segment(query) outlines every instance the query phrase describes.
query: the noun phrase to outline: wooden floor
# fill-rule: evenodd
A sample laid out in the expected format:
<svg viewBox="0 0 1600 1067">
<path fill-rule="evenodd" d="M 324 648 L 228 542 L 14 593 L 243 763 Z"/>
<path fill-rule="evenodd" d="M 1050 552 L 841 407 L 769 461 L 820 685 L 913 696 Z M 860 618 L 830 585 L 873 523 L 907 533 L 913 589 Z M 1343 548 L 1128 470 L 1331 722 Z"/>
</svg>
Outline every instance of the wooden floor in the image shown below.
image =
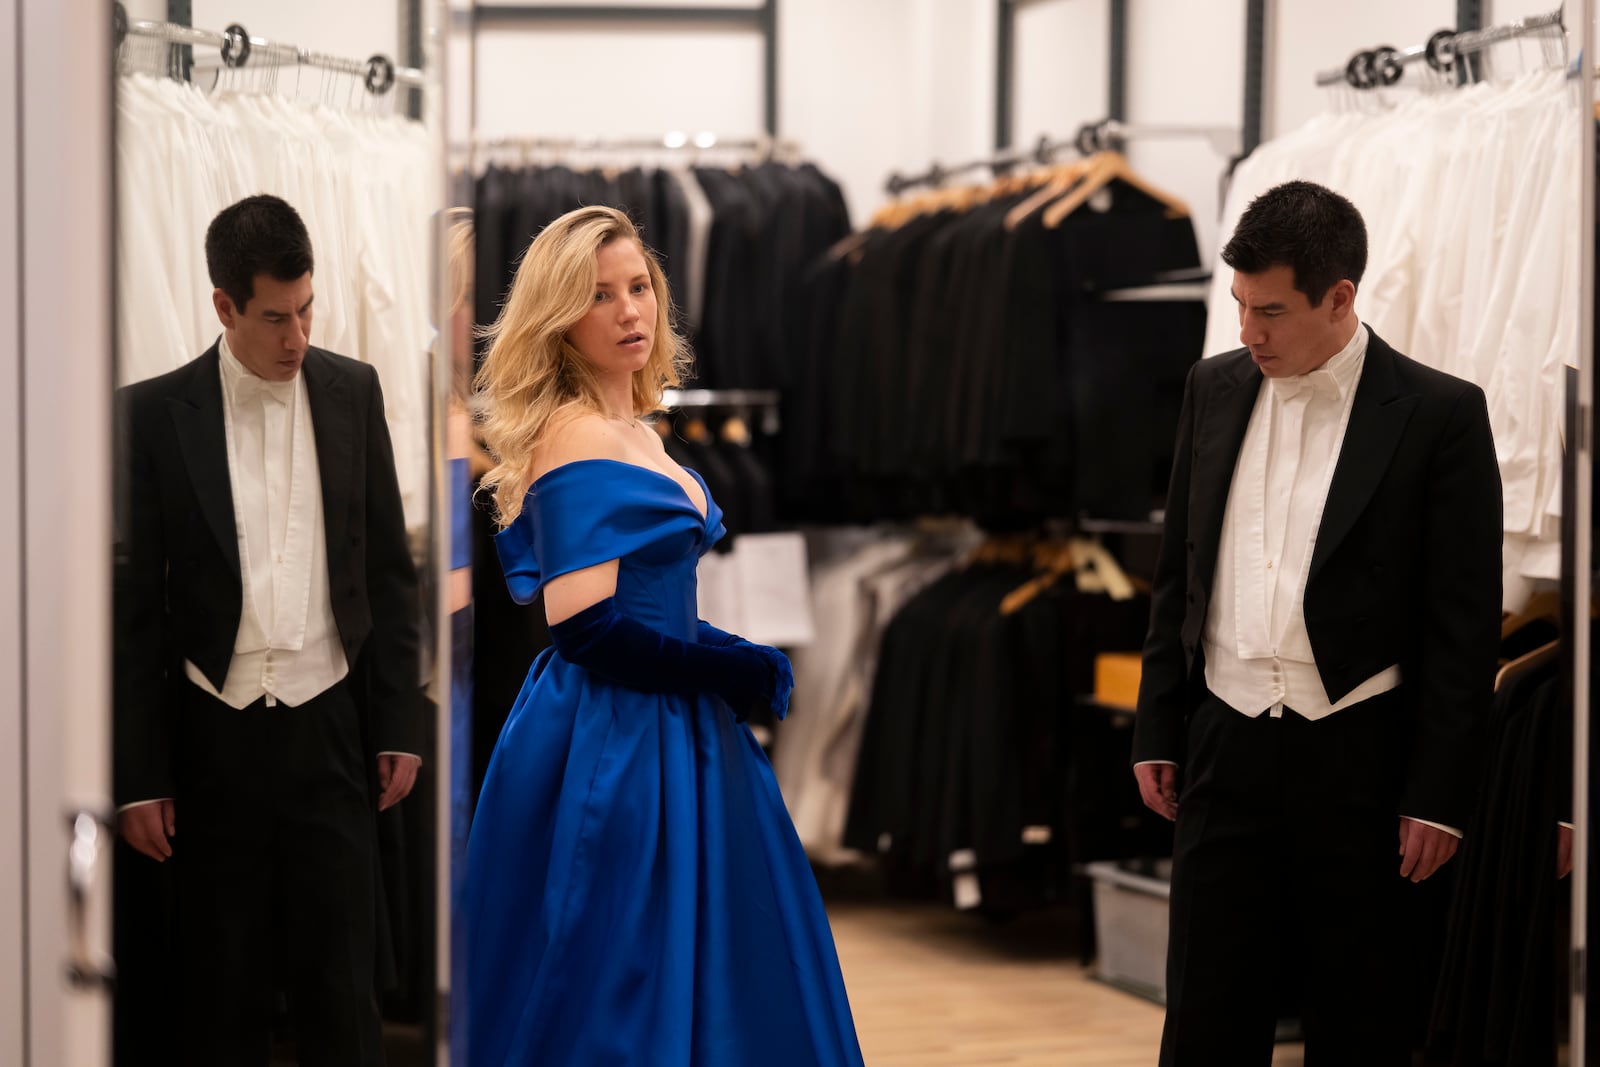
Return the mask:
<svg viewBox="0 0 1600 1067">
<path fill-rule="evenodd" d="M 1099 983 L 1081 966 L 1073 949 L 1075 931 L 1048 917 L 1025 918 L 1000 926 L 938 906 L 835 902 L 829 912 L 867 1067 L 1155 1067 L 1163 1011 L 1152 1003 Z M 1280 1046 L 1273 1067 L 1299 1067 L 1304 1060 L 1298 1046 Z"/>
</svg>

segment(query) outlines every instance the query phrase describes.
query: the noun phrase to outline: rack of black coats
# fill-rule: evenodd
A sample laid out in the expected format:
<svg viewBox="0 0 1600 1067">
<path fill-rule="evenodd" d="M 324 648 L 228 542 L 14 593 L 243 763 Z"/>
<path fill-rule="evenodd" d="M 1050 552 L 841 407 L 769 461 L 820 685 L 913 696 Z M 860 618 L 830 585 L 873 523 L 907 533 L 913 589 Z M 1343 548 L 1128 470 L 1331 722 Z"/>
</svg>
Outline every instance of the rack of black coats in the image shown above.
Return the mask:
<svg viewBox="0 0 1600 1067">
<path fill-rule="evenodd" d="M 1081 899 L 1072 865 L 1090 860 L 1144 854 L 1151 842 L 1118 836 L 1141 809 L 1128 767 L 1128 731 L 1114 731 L 1103 715 L 1080 706 L 1079 696 L 1093 690 L 1094 659 L 1099 652 L 1138 649 L 1148 620 L 1149 598 L 1139 595 L 1119 601 L 1099 592 L 1084 592 L 1067 576 L 1013 611 L 1002 611 L 1002 603 L 1037 576 L 1027 563 L 992 561 L 961 566 L 921 590 L 892 618 L 882 636 L 842 843 L 875 859 L 887 890 L 897 896 L 942 900 L 964 910 L 1004 915 Z"/>
<path fill-rule="evenodd" d="M 1019 528 L 1052 516 L 1147 517 L 1164 499 L 1185 375 L 1202 353 L 1205 306 L 1193 298 L 1131 301 L 1114 298 L 1200 266 L 1192 221 L 1131 185 L 1118 180 L 1051 230 L 1038 210 L 1011 229 L 1005 216 L 1033 190 L 930 211 L 893 226 L 881 224 L 812 266 L 796 320 L 806 329 L 786 399 L 786 512 L 816 523 L 898 520 L 931 514 L 964 514 L 991 528 Z"/>
<path fill-rule="evenodd" d="M 1516 656 L 1502 672 L 1485 734 L 1486 756 L 1478 803 L 1454 861 L 1444 869 L 1454 878 L 1429 1016 L 1426 1048 L 1441 1061 L 1464 1067 L 1514 1067 L 1555 1064 L 1564 1002 L 1562 976 L 1569 951 L 1569 882 L 1557 878 L 1559 822 L 1572 822 L 1572 720 L 1570 694 L 1564 693 L 1562 659 L 1554 621 L 1540 619 L 1511 637 L 1502 654 Z"/>
<path fill-rule="evenodd" d="M 608 205 L 625 211 L 641 229 L 642 237 L 662 258 L 683 328 L 695 350 L 694 385 L 704 388 L 782 389 L 788 385 L 789 368 L 801 358 L 798 339 L 805 337 L 799 295 L 806 266 L 851 229 L 841 187 L 812 163 L 789 165 L 771 161 L 731 167 L 687 164 L 679 166 L 580 169 L 565 165 L 489 165 L 476 181 L 476 319 L 480 325 L 494 322 L 523 250 L 546 224 L 568 211 L 587 205 Z"/>
</svg>

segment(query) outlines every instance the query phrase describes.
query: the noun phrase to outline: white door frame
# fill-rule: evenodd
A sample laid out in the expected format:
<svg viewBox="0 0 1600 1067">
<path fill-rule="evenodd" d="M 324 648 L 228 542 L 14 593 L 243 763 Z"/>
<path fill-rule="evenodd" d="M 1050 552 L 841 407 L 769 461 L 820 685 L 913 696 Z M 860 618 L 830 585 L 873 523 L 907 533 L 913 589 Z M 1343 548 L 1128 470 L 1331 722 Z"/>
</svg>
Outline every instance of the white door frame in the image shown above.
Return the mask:
<svg viewBox="0 0 1600 1067">
<path fill-rule="evenodd" d="M 0 178 L 0 299 L 0 889 L 0 1062 L 27 1067 L 98 1067 L 110 1061 L 110 998 L 102 985 L 69 981 L 69 962 L 98 972 L 110 940 L 109 840 L 93 818 L 77 823 L 82 837 L 74 855 L 83 891 L 75 908 L 67 886 L 74 811 L 104 814 L 109 801 L 111 520 L 111 432 L 113 282 L 110 10 L 102 0 L 0 0 Z"/>
</svg>

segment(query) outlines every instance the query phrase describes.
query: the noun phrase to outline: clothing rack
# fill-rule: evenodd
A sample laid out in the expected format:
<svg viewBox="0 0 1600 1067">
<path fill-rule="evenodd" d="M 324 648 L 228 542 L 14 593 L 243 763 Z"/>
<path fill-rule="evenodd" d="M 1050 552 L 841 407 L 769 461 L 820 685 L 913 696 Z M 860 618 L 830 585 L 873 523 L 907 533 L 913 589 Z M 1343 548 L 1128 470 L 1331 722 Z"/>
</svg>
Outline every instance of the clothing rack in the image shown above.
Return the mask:
<svg viewBox="0 0 1600 1067">
<path fill-rule="evenodd" d="M 1241 149 L 1241 130 L 1235 126 L 1209 125 L 1128 123 L 1109 118 L 1098 123 L 1088 124 L 1080 128 L 1077 138 L 1077 147 L 1085 156 L 1100 151 L 1116 149 L 1123 142 L 1137 140 L 1176 139 L 1198 138 L 1208 140 L 1216 152 L 1225 158 L 1231 158 L 1239 154 Z"/>
<path fill-rule="evenodd" d="M 1418 61 L 1425 61 L 1434 72 L 1443 73 L 1453 70 L 1456 58 L 1484 50 L 1498 43 L 1564 29 L 1562 11 L 1558 10 L 1545 14 L 1525 17 L 1505 24 L 1480 30 L 1460 32 L 1441 30 L 1432 35 L 1426 44 L 1400 49 L 1384 46 L 1358 52 L 1342 68 L 1319 71 L 1315 77 L 1316 86 L 1323 87 L 1345 84 L 1357 89 L 1370 89 L 1393 85 L 1403 77 L 1404 67 Z"/>
<path fill-rule="evenodd" d="M 374 95 L 384 95 L 398 84 L 411 88 L 423 88 L 424 76 L 420 69 L 398 66 L 387 56 L 376 54 L 363 61 L 306 50 L 294 45 L 253 36 L 237 23 L 220 32 L 196 28 L 174 23 L 128 19 L 120 2 L 114 9 L 114 44 L 120 47 L 128 37 L 135 37 L 163 41 L 169 44 L 216 48 L 224 65 L 232 69 L 243 68 L 253 60 L 272 66 L 298 65 L 362 77 L 366 89 Z"/>
<path fill-rule="evenodd" d="M 991 156 L 948 167 L 934 161 L 926 172 L 908 177 L 895 172 L 886 180 L 885 187 L 890 196 L 897 196 L 919 186 L 939 187 L 947 180 L 975 171 L 986 169 L 999 173 L 1019 164 L 1031 162 L 1041 166 L 1048 165 L 1059 151 L 1079 148 L 1077 139 L 1052 142 L 1048 137 L 1042 137 L 1033 149 L 1001 152 Z"/>
<path fill-rule="evenodd" d="M 626 137 L 618 138 L 596 137 L 528 136 L 491 136 L 474 138 L 474 146 L 481 149 L 513 148 L 525 151 L 629 151 L 732 150 L 771 154 L 779 152 L 798 153 L 801 147 L 797 141 L 764 136 L 736 138 L 724 138 L 707 131 L 690 134 L 680 131 L 671 131 L 659 137 Z"/>
<path fill-rule="evenodd" d="M 729 410 L 742 414 L 759 410 L 762 431 L 769 436 L 779 431 L 779 410 L 781 399 L 779 392 L 772 390 L 667 389 L 664 393 L 662 404 L 674 412 L 690 410 L 712 411 Z"/>
<path fill-rule="evenodd" d="M 1033 148 L 996 153 L 992 156 L 948 167 L 935 161 L 926 172 L 908 177 L 892 172 L 884 187 L 891 197 L 920 186 L 938 187 L 950 179 L 988 168 L 998 174 L 1025 162 L 1047 167 L 1059 152 L 1070 149 L 1084 156 L 1118 148 L 1124 141 L 1135 140 L 1199 137 L 1210 141 L 1219 154 L 1229 158 L 1239 153 L 1242 132 L 1236 127 L 1208 125 L 1168 124 L 1132 124 L 1109 118 L 1098 122 L 1084 124 L 1069 140 L 1055 141 L 1043 136 Z"/>
</svg>

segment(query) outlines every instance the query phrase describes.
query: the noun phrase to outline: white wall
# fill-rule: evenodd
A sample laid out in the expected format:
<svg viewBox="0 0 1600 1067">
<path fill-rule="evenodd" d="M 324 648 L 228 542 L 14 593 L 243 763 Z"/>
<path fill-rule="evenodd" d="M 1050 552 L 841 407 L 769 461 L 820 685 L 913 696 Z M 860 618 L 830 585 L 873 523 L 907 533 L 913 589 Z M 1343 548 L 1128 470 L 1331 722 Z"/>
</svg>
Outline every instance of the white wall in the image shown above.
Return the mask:
<svg viewBox="0 0 1600 1067">
<path fill-rule="evenodd" d="M 200 28 L 220 30 L 233 23 L 241 24 L 252 36 L 287 42 L 311 51 L 362 60 L 378 52 L 399 63 L 402 57 L 399 34 L 400 0 L 340 0 L 336 3 L 294 3 L 281 0 L 192 0 L 192 24 Z"/>
<path fill-rule="evenodd" d="M 779 131 L 841 182 L 855 217 L 861 219 L 883 199 L 881 189 L 888 172 L 922 170 L 935 155 L 948 162 L 987 150 L 994 19 L 982 20 L 983 0 L 790 0 L 779 7 Z M 478 135 L 655 137 L 670 131 L 710 131 L 725 139 L 749 139 L 765 130 L 764 39 L 756 28 L 623 23 L 597 28 L 580 24 L 519 23 L 490 17 L 478 32 L 475 81 Z"/>
<path fill-rule="evenodd" d="M 1402 5 L 1391 0 L 1349 0 L 1333 5 L 1274 0 L 1268 26 L 1268 46 L 1272 56 L 1265 87 L 1264 137 L 1270 138 L 1292 130 L 1328 108 L 1328 91 L 1315 87 L 1315 71 L 1341 67 L 1354 52 L 1384 44 L 1402 48 L 1425 42 L 1435 31 L 1455 26 L 1455 0 L 1410 0 Z"/>
<path fill-rule="evenodd" d="M 993 143 L 996 0 L 787 0 L 780 6 L 779 129 L 841 181 L 858 222 L 883 201 L 882 183 L 891 171 L 907 173 L 987 155 Z M 729 137 L 751 135 L 762 129 L 762 45 L 758 31 L 694 28 L 528 29 L 497 22 L 480 32 L 475 75 L 480 133 L 656 135 L 671 129 L 708 128 Z M 1137 124 L 1241 125 L 1246 0 L 1129 0 L 1127 121 Z M 1268 138 L 1290 131 L 1329 106 L 1328 93 L 1313 85 L 1316 70 L 1340 66 L 1354 51 L 1380 44 L 1414 45 L 1454 22 L 1455 0 L 1350 0 L 1334 6 L 1298 0 L 1270 0 L 1262 130 Z M 1044 134 L 1062 138 L 1107 114 L 1109 0 L 1032 0 L 1017 10 L 1012 144 L 1027 147 Z M 1190 203 L 1204 254 L 1214 250 L 1218 191 L 1226 160 L 1209 143 L 1196 141 L 1133 142 L 1129 158 L 1151 181 Z M 1488 0 L 1486 19 L 1496 23 L 1552 9 L 1558 0 Z M 1502 68 L 1521 69 L 1513 45 L 1495 53 Z M 649 58 L 624 64 L 622 55 Z"/>
<path fill-rule="evenodd" d="M 1109 105 L 1109 70 L 1108 53 L 1110 10 L 1108 0 L 1038 0 L 1016 12 L 1011 143 L 1019 147 L 1032 146 L 1044 135 L 1054 140 L 1069 139 L 1082 124 L 1106 119 Z"/>
<path fill-rule="evenodd" d="M 497 23 L 477 36 L 477 126 L 480 134 L 496 136 L 525 134 L 622 136 L 659 135 L 670 130 L 711 131 L 723 136 L 750 135 L 762 128 L 762 37 L 751 30 L 621 23 L 597 31 L 579 23 Z"/>
</svg>

